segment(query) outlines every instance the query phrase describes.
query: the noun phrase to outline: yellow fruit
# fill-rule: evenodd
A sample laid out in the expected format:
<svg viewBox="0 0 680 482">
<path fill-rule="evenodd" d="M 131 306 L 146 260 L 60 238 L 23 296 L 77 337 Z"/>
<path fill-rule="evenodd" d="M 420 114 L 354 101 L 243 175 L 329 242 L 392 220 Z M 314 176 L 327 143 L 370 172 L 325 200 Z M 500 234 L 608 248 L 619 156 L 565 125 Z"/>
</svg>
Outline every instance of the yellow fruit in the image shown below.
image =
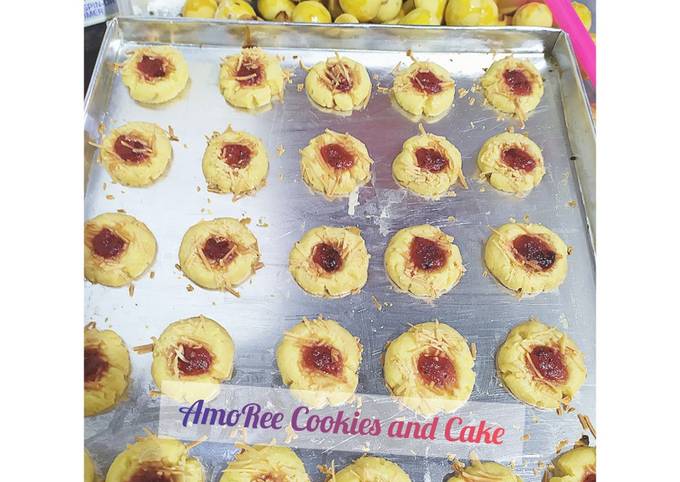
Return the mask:
<svg viewBox="0 0 680 482">
<path fill-rule="evenodd" d="M 293 11 L 291 18 L 293 22 L 329 23 L 333 22 L 332 21 L 331 15 L 324 5 L 316 1 L 310 0 L 304 0 L 296 5 Z"/>
<path fill-rule="evenodd" d="M 518 26 L 526 26 L 551 27 L 553 23 L 553 17 L 549 7 L 542 3 L 536 2 L 530 2 L 518 8 L 513 17 L 513 25 Z"/>
<path fill-rule="evenodd" d="M 183 8 L 182 13 L 183 17 L 196 18 L 213 18 L 217 9 L 217 0 L 187 0 Z"/>
<path fill-rule="evenodd" d="M 376 16 L 374 20 L 378 22 L 384 23 L 397 17 L 402 7 L 402 0 L 382 0 L 380 7 Z"/>
<path fill-rule="evenodd" d="M 334 20 L 334 23 L 359 23 L 358 19 L 352 15 L 350 14 L 344 13 L 340 15 Z"/>
<path fill-rule="evenodd" d="M 295 5 L 291 0 L 258 0 L 257 5 L 258 10 L 261 16 L 266 20 L 289 21 L 292 15 Z"/>
<path fill-rule="evenodd" d="M 424 8 L 431 12 L 435 18 L 439 19 L 439 24 L 443 20 L 445 5 L 446 7 L 446 0 L 414 0 L 415 8 Z"/>
<path fill-rule="evenodd" d="M 479 26 L 498 25 L 499 21 L 499 13 L 498 8 L 494 0 L 449 0 L 445 12 L 446 25 L 455 26 Z"/>
<path fill-rule="evenodd" d="M 399 24 L 406 25 L 439 25 L 440 23 L 436 17 L 428 10 L 424 8 L 415 8 L 403 17 L 399 22 Z"/>
<path fill-rule="evenodd" d="M 592 23 L 592 16 L 591 12 L 586 5 L 579 2 L 572 2 L 572 6 L 581 20 L 587 30 L 590 30 Z"/>
<path fill-rule="evenodd" d="M 239 19 L 243 20 L 256 18 L 256 13 L 250 4 L 244 0 L 222 0 L 217 8 L 215 14 L 215 18 L 232 19 Z"/>
<path fill-rule="evenodd" d="M 361 22 L 367 22 L 376 17 L 382 3 L 382 0 L 338 0 L 343 11 L 353 15 Z"/>
</svg>

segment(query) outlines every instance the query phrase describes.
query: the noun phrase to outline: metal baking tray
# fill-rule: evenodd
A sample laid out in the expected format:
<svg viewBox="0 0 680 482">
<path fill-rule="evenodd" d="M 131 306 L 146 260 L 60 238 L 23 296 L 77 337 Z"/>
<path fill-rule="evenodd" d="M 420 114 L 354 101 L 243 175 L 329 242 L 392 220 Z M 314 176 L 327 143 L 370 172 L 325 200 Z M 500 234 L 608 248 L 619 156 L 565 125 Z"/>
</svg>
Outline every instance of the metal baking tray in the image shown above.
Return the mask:
<svg viewBox="0 0 680 482">
<path fill-rule="evenodd" d="M 549 463 L 560 440 L 576 441 L 584 433 L 575 413 L 587 413 L 595 422 L 595 260 L 592 236 L 595 226 L 595 130 L 568 37 L 559 30 L 528 28 L 443 28 L 361 25 L 336 26 L 176 19 L 133 18 L 110 20 L 85 103 L 85 219 L 121 208 L 146 223 L 158 239 L 158 255 L 151 269 L 156 276 L 136 280 L 134 292 L 85 283 L 85 319 L 116 330 L 130 347 L 146 343 L 172 321 L 204 313 L 227 327 L 236 345 L 235 375 L 230 384 L 283 387 L 273 353 L 282 333 L 305 317 L 321 313 L 345 325 L 364 345 L 358 393 L 385 395 L 380 357 L 386 343 L 415 323 L 436 318 L 451 325 L 477 346 L 476 382 L 471 401 L 516 403 L 497 378 L 494 360 L 496 349 L 513 326 L 533 316 L 564 329 L 583 350 L 589 372 L 587 381 L 573 402 L 576 412 L 562 415 L 527 408 L 523 458 L 514 461 L 515 471 L 526 481 L 541 480 L 540 462 Z M 391 87 L 393 67 L 408 64 L 407 49 L 418 58 L 438 62 L 451 72 L 458 88 L 470 89 L 496 57 L 510 54 L 533 61 L 545 80 L 545 93 L 539 107 L 528 118 L 525 131 L 543 148 L 547 171 L 542 183 L 523 199 L 506 195 L 476 180 L 476 153 L 487 138 L 517 124 L 484 105 L 481 92 L 456 99 L 454 108 L 442 120 L 424 127 L 451 140 L 461 151 L 470 189 L 457 189 L 457 196 L 426 202 L 395 185 L 390 166 L 405 139 L 418 133 L 417 125 L 396 111 L 389 98 L 375 86 Z M 567 281 L 555 292 L 518 300 L 485 273 L 481 248 L 492 227 L 512 219 L 543 223 L 555 231 L 573 248 Z M 265 267 L 241 288 L 241 297 L 200 289 L 187 290 L 189 282 L 176 267 L 179 243 L 187 228 L 200 220 L 223 216 L 252 218 L 251 229 L 258 238 Z M 368 283 L 360 294 L 337 300 L 318 299 L 302 292 L 287 271 L 288 250 L 307 229 L 323 224 L 360 227 L 371 256 Z M 393 291 L 383 268 L 383 252 L 391 235 L 401 228 L 420 223 L 432 223 L 455 237 L 467 270 L 458 286 L 435 302 L 427 303 Z M 174 157 L 167 175 L 149 188 L 137 189 L 116 185 L 96 160 L 96 150 L 87 141 L 98 141 L 101 122 L 109 129 L 126 122 L 140 120 L 172 127 L 181 141 L 174 143 Z M 311 194 L 299 175 L 298 150 L 326 128 L 350 133 L 365 142 L 374 161 L 372 182 L 359 191 L 357 206 Z M 254 196 L 237 200 L 208 192 L 200 167 L 207 135 L 230 125 L 262 138 L 269 152 L 270 168 L 266 186 Z M 245 39 L 284 58 L 284 68 L 294 69 L 293 83 L 286 88 L 285 100 L 264 113 L 253 114 L 234 109 L 225 102 L 217 86 L 220 58 L 238 51 Z M 85 419 L 85 444 L 103 473 L 114 457 L 147 428 L 158 427 L 159 401 L 151 397 L 150 357 L 133 353 L 129 398 L 110 412 Z M 182 51 L 189 65 L 191 83 L 178 99 L 156 108 L 134 103 L 112 66 L 134 48 L 145 44 L 173 44 Z M 365 64 L 375 85 L 367 109 L 346 117 L 319 112 L 295 86 L 305 80 L 299 59 L 308 66 L 337 52 Z M 416 481 L 441 481 L 452 471 L 445 458 L 393 457 Z M 217 481 L 235 448 L 206 442 L 192 451 L 205 465 L 208 481 Z M 299 451 L 313 481 L 324 480 L 315 466 L 333 460 L 341 467 L 358 454 L 309 450 Z M 283 145 L 285 152 L 277 156 L 277 147 Z"/>
</svg>

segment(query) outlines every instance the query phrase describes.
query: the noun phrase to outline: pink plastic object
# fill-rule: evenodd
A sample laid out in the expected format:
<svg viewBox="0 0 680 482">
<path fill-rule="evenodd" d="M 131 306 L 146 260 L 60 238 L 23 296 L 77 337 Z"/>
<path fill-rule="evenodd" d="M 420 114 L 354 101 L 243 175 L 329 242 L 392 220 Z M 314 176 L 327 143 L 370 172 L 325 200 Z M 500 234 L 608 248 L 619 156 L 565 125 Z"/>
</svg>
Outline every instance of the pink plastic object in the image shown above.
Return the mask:
<svg viewBox="0 0 680 482">
<path fill-rule="evenodd" d="M 570 35 L 570 38 L 573 45 L 575 54 L 579 63 L 594 87 L 596 83 L 596 49 L 593 41 L 588 32 L 573 8 L 570 1 L 566 0 L 544 0 L 544 2 L 550 9 L 553 15 L 554 20 L 557 25 Z"/>
</svg>

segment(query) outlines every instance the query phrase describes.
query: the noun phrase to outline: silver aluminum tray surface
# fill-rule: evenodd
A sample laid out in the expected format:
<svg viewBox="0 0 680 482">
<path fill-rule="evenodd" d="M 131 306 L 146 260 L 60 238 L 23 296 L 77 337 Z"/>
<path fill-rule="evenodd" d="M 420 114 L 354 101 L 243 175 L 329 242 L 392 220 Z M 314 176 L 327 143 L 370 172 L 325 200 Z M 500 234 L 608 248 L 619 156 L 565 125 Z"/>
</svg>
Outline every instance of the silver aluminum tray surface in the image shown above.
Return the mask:
<svg viewBox="0 0 680 482">
<path fill-rule="evenodd" d="M 554 29 L 390 28 L 361 25 L 329 28 L 311 25 L 119 18 L 110 22 L 86 101 L 85 140 L 99 140 L 99 123 L 110 129 L 125 122 L 142 120 L 172 127 L 181 141 L 174 143 L 174 157 L 166 177 L 148 188 L 138 189 L 112 184 L 91 146 L 85 145 L 85 218 L 121 209 L 145 222 L 158 239 L 158 254 L 152 269 L 156 276 L 136 280 L 133 297 L 127 291 L 85 283 L 85 319 L 116 330 L 130 347 L 147 343 L 173 321 L 202 313 L 221 322 L 233 337 L 237 352 L 233 384 L 282 387 L 273 353 L 282 333 L 306 316 L 323 315 L 338 320 L 364 343 L 358 393 L 385 394 L 380 359 L 385 343 L 415 323 L 439 318 L 477 344 L 476 383 L 471 400 L 514 403 L 495 373 L 494 353 L 511 327 L 533 316 L 564 329 L 582 349 L 590 374 L 573 404 L 577 412 L 560 416 L 552 412 L 527 409 L 525 456 L 515 462 L 516 472 L 526 481 L 541 480 L 538 462 L 549 462 L 560 439 L 577 440 L 583 432 L 575 413 L 587 413 L 595 422 L 595 265 L 591 231 L 594 226 L 594 128 L 568 38 Z M 545 94 L 537 110 L 527 120 L 526 131 L 543 149 L 548 171 L 540 185 L 524 199 L 503 194 L 476 180 L 476 155 L 484 140 L 514 124 L 483 104 L 480 92 L 456 99 L 454 109 L 443 119 L 424 128 L 449 139 L 460 149 L 470 189 L 457 189 L 458 196 L 426 202 L 398 187 L 391 176 L 391 163 L 405 139 L 418 133 L 417 125 L 396 111 L 387 95 L 379 92 L 375 85 L 391 86 L 391 72 L 397 63 L 408 64 L 407 48 L 418 58 L 436 61 L 452 72 L 457 88 L 470 89 L 496 57 L 510 54 L 533 61 L 545 79 Z M 518 301 L 485 272 L 481 249 L 491 227 L 526 218 L 554 229 L 573 248 L 567 280 L 557 291 Z M 185 230 L 199 220 L 225 216 L 250 218 L 266 266 L 241 288 L 241 298 L 198 288 L 188 292 L 189 281 L 176 268 L 178 247 Z M 323 224 L 360 227 L 371 256 L 368 285 L 358 294 L 335 301 L 308 296 L 295 284 L 287 270 L 288 251 L 307 229 Z M 429 304 L 393 291 L 383 268 L 383 252 L 391 235 L 405 226 L 431 222 L 456 238 L 467 270 L 457 288 Z M 372 182 L 359 191 L 358 204 L 351 215 L 347 200 L 332 202 L 310 192 L 300 177 L 298 150 L 326 128 L 350 133 L 365 142 L 374 161 Z M 270 170 L 266 186 L 254 196 L 237 200 L 207 192 L 200 165 L 207 135 L 230 125 L 262 138 L 269 152 Z M 247 33 L 252 42 L 283 57 L 284 68 L 294 69 L 293 83 L 287 86 L 285 100 L 264 113 L 253 114 L 236 110 L 225 102 L 217 86 L 220 58 L 238 51 Z M 132 353 L 132 374 L 129 398 L 111 412 L 85 420 L 85 444 L 103 472 L 115 456 L 145 428 L 157 427 L 159 402 L 151 397 L 150 356 Z M 145 107 L 134 102 L 111 66 L 133 48 L 148 43 L 173 43 L 188 60 L 191 82 L 180 98 L 161 107 Z M 319 112 L 295 86 L 305 80 L 297 56 L 308 66 L 337 52 L 365 64 L 375 84 L 367 109 L 346 117 Z M 447 460 L 413 456 L 395 458 L 415 481 L 442 481 L 451 471 Z M 234 448 L 208 442 L 194 449 L 206 468 L 208 481 L 217 481 Z M 303 449 L 300 453 L 313 480 L 323 480 L 315 466 L 335 460 L 339 467 L 358 455 Z M 372 296 L 384 305 L 381 312 L 374 307 Z M 282 156 L 276 154 L 280 144 L 286 149 Z"/>
</svg>

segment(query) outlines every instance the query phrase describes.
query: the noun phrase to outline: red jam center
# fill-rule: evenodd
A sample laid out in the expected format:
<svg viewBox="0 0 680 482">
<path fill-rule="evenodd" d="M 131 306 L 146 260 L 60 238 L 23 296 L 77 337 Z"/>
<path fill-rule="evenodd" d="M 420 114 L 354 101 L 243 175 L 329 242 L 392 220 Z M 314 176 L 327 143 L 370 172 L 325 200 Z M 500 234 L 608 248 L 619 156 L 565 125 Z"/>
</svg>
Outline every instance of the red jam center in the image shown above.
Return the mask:
<svg viewBox="0 0 680 482">
<path fill-rule="evenodd" d="M 431 383 L 440 388 L 450 386 L 455 382 L 455 369 L 450 359 L 440 352 L 428 353 L 423 351 L 420 355 L 417 361 L 417 367 L 420 375 L 427 383 Z"/>
<path fill-rule="evenodd" d="M 514 248 L 521 257 L 531 265 L 539 269 L 544 271 L 550 268 L 554 263 L 556 259 L 556 254 L 548 243 L 536 236 L 524 234 L 515 238 L 512 243 Z"/>
<path fill-rule="evenodd" d="M 245 168 L 250 162 L 252 155 L 252 151 L 247 146 L 240 144 L 223 144 L 220 155 L 221 159 L 231 167 L 239 169 Z"/>
<path fill-rule="evenodd" d="M 420 71 L 411 77 L 411 82 L 414 87 L 418 90 L 422 92 L 433 94 L 443 91 L 441 86 L 442 82 L 436 75 L 429 71 Z"/>
<path fill-rule="evenodd" d="M 92 238 L 92 248 L 95 254 L 103 258 L 110 259 L 117 257 L 124 249 L 126 244 L 122 238 L 108 228 L 103 228 Z"/>
<path fill-rule="evenodd" d="M 589 472 L 589 473 L 585 475 L 582 481 L 583 482 L 596 482 L 596 474 L 593 472 Z"/>
<path fill-rule="evenodd" d="M 427 271 L 431 271 L 441 268 L 446 263 L 447 257 L 446 251 L 440 247 L 437 243 L 429 239 L 415 236 L 410 245 L 410 257 L 416 268 Z"/>
<path fill-rule="evenodd" d="M 143 75 L 146 79 L 150 80 L 165 77 L 166 73 L 166 60 L 162 57 L 158 57 L 143 55 L 141 59 L 137 64 L 137 68 Z"/>
<path fill-rule="evenodd" d="M 556 348 L 548 346 L 535 346 L 531 351 L 529 355 L 533 365 L 543 379 L 554 382 L 564 382 L 567 378 L 567 369 L 563 361 L 562 353 Z"/>
<path fill-rule="evenodd" d="M 536 166 L 536 162 L 532 156 L 522 149 L 513 147 L 503 150 L 501 157 L 503 163 L 516 170 L 521 170 L 527 172 L 531 172 Z"/>
<path fill-rule="evenodd" d="M 263 71 L 262 67 L 259 63 L 252 60 L 244 59 L 236 73 L 236 78 L 241 86 L 250 86 L 257 85 L 263 80 Z"/>
<path fill-rule="evenodd" d="M 208 372 L 212 363 L 212 356 L 208 350 L 200 346 L 193 346 L 182 343 L 183 359 L 178 356 L 177 360 L 178 370 L 184 375 L 199 375 Z"/>
<path fill-rule="evenodd" d="M 95 382 L 101 378 L 109 367 L 109 365 L 102 355 L 101 351 L 97 348 L 85 348 L 84 353 L 84 382 Z"/>
<path fill-rule="evenodd" d="M 335 143 L 331 143 L 325 145 L 320 148 L 320 152 L 323 159 L 330 167 L 339 170 L 350 169 L 354 164 L 354 157 L 346 148 L 339 144 Z"/>
<path fill-rule="evenodd" d="M 442 153 L 435 149 L 427 148 L 418 148 L 415 152 L 417 163 L 420 168 L 434 173 L 438 173 L 447 168 L 449 163 L 447 158 Z"/>
<path fill-rule="evenodd" d="M 116 139 L 114 146 L 114 150 L 117 155 L 125 161 L 132 164 L 137 164 L 149 158 L 150 148 L 145 143 L 138 139 L 130 136 L 122 135 Z"/>
<path fill-rule="evenodd" d="M 505 82 L 508 86 L 513 94 L 520 96 L 525 96 L 531 94 L 532 90 L 532 86 L 524 71 L 517 69 L 505 70 L 503 73 L 503 77 Z"/>
<path fill-rule="evenodd" d="M 339 270 L 342 266 L 342 258 L 339 252 L 332 245 L 325 243 L 320 243 L 315 246 L 313 253 L 312 260 L 325 271 L 328 273 L 332 273 Z"/>
<path fill-rule="evenodd" d="M 218 262 L 227 256 L 232 250 L 234 245 L 230 240 L 211 237 L 205 243 L 203 247 L 203 253 L 210 261 Z M 230 261 L 231 257 L 230 255 L 226 261 Z"/>
<path fill-rule="evenodd" d="M 327 345 L 303 346 L 302 353 L 303 365 L 310 370 L 316 370 L 330 375 L 337 376 L 341 373 L 343 367 L 342 358 L 337 350 Z"/>
<path fill-rule="evenodd" d="M 160 468 L 152 465 L 146 465 L 138 468 L 137 470 L 127 482 L 173 482 L 174 478 L 171 475 Z"/>
<path fill-rule="evenodd" d="M 352 88 L 352 82 L 350 77 L 344 74 L 345 72 L 349 73 L 347 66 L 342 67 L 338 64 L 335 64 L 330 67 L 327 70 L 326 76 L 333 86 L 333 90 L 341 92 L 349 92 Z"/>
</svg>

